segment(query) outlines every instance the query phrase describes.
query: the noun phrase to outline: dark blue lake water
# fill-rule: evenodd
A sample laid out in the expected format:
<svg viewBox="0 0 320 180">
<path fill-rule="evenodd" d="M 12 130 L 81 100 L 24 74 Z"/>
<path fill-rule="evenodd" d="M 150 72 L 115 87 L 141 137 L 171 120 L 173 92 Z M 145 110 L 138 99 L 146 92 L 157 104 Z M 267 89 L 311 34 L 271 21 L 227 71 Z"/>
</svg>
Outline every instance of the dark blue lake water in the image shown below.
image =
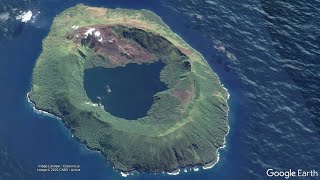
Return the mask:
<svg viewBox="0 0 320 180">
<path fill-rule="evenodd" d="M 13 39 L 0 39 L 0 143 L 1 151 L 0 175 L 1 179 L 98 179 L 118 179 L 122 178 L 99 153 L 89 151 L 72 137 L 70 133 L 59 120 L 35 113 L 27 100 L 26 95 L 30 90 L 32 72 L 35 62 L 41 51 L 41 42 L 48 32 L 53 18 L 66 8 L 82 2 L 88 5 L 108 7 L 120 7 L 136 9 L 149 9 L 160 15 L 171 28 L 203 55 L 230 93 L 229 107 L 230 105 L 229 122 L 231 130 L 227 138 L 226 148 L 220 151 L 220 161 L 214 168 L 197 172 L 181 173 L 177 176 L 141 174 L 127 177 L 127 179 L 268 179 L 265 173 L 268 168 L 283 170 L 300 168 L 307 170 L 316 169 L 320 173 L 320 147 L 319 114 L 320 110 L 319 81 L 320 64 L 319 57 L 320 8 L 319 1 L 245 0 L 230 1 L 226 0 L 206 1 L 182 0 L 171 1 L 127 0 L 116 0 L 94 1 L 35 0 L 20 6 L 17 0 L 13 6 L 24 10 L 41 11 L 34 23 L 8 23 L 13 30 L 8 29 L 7 33 L 12 33 Z M 80 164 L 81 173 L 44 173 L 36 172 L 37 164 Z M 15 171 L 18 166 L 25 171 Z M 5 6 L 12 1 L 4 1 Z M 0 14 L 7 9 L 2 7 Z M 14 15 L 10 20 L 15 21 Z"/>
<path fill-rule="evenodd" d="M 162 61 L 159 61 L 151 64 L 129 64 L 124 67 L 110 68 L 98 68 L 88 69 L 84 71 L 84 87 L 89 98 L 95 103 L 99 103 L 103 105 L 105 110 L 114 116 L 127 119 L 128 120 L 134 120 L 146 116 L 153 102 L 153 98 L 156 93 L 167 89 L 166 85 L 160 81 L 160 73 L 165 65 Z"/>
</svg>

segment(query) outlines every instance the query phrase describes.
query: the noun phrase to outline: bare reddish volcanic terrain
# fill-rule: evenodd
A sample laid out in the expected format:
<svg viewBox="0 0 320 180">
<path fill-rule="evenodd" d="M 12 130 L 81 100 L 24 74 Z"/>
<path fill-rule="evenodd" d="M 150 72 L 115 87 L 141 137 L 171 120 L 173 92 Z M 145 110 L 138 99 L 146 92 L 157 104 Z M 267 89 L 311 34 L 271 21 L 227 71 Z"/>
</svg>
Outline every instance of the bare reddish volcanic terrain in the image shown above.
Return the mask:
<svg viewBox="0 0 320 180">
<path fill-rule="evenodd" d="M 110 60 L 114 64 L 123 66 L 129 63 L 138 63 L 138 64 L 150 62 L 151 63 L 156 60 L 154 55 L 148 52 L 136 42 L 126 38 L 120 37 L 112 31 L 111 27 L 103 25 L 94 25 L 96 26 L 87 27 L 76 29 L 68 35 L 68 39 L 70 39 L 79 44 L 86 45 L 90 48 L 94 50 L 97 55 L 102 55 Z"/>
</svg>

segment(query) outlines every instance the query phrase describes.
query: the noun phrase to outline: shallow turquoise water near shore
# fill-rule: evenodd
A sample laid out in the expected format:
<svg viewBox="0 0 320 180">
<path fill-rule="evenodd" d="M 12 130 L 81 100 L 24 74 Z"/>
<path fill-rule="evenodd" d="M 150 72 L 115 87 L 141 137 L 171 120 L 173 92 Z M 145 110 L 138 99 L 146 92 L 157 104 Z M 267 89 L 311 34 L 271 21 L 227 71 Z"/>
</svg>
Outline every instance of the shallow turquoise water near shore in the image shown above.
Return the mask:
<svg viewBox="0 0 320 180">
<path fill-rule="evenodd" d="M 268 179 L 264 172 L 269 168 L 284 170 L 292 168 L 315 169 L 319 167 L 319 128 L 315 123 L 319 117 L 316 113 L 319 106 L 319 96 L 317 75 L 319 47 L 316 42 L 320 16 L 315 15 L 319 10 L 319 2 L 315 1 L 284 2 L 275 0 L 270 2 L 250 0 L 228 1 L 221 0 L 215 1 L 147 1 L 114 0 L 82 2 L 90 6 L 119 7 L 138 9 L 145 8 L 155 12 L 178 34 L 203 55 L 228 90 L 231 96 L 229 102 L 230 109 L 229 120 L 231 131 L 227 138 L 227 148 L 220 151 L 220 161 L 214 168 L 197 172 L 181 173 L 177 176 L 141 174 L 127 177 L 127 179 Z M 115 171 L 99 153 L 89 151 L 75 139 L 59 120 L 35 113 L 25 97 L 30 89 L 32 71 L 35 62 L 41 51 L 41 41 L 47 35 L 53 17 L 65 9 L 82 1 L 41 0 L 32 2 L 23 8 L 41 12 L 35 23 L 17 23 L 13 38 L 0 40 L 0 95 L 0 143 L 13 165 L 19 164 L 32 179 L 121 179 L 120 173 Z M 78 173 L 40 173 L 35 170 L 38 164 L 80 164 L 82 172 Z M 11 179 L 24 179 L 9 166 L 0 164 L 0 172 L 11 174 Z M 313 19 L 311 23 L 303 18 Z M 290 17 L 285 15 L 291 13 Z"/>
</svg>

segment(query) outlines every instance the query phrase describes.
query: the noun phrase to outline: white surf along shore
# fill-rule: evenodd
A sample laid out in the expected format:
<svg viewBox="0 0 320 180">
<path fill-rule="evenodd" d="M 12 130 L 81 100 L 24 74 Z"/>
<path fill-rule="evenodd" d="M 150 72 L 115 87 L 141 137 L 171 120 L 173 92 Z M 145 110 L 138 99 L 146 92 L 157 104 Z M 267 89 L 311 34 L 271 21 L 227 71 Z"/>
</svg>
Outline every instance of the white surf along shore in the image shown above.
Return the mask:
<svg viewBox="0 0 320 180">
<path fill-rule="evenodd" d="M 220 79 L 216 73 L 214 72 L 209 64 L 205 59 L 202 54 L 190 46 L 188 46 L 196 52 L 198 52 L 200 56 L 201 56 L 211 69 L 218 79 L 223 88 L 227 93 L 227 132 L 225 136 L 224 135 L 224 140 L 223 145 L 216 150 L 217 159 L 214 161 L 203 166 L 201 166 L 204 171 L 205 170 L 210 169 L 214 167 L 219 161 L 220 159 L 220 155 L 219 151 L 226 148 L 226 139 L 229 134 L 230 131 L 229 120 L 228 120 L 230 108 L 229 109 L 228 100 L 230 99 L 230 95 L 227 88 L 221 83 Z M 196 166 L 194 167 L 188 167 L 180 168 L 172 172 L 162 172 L 162 174 L 175 175 L 179 175 L 182 169 L 185 173 L 189 172 L 194 171 L 196 172 L 200 170 L 199 168 L 200 166 Z M 34 111 L 41 114 L 47 115 L 51 117 L 54 117 L 61 120 L 62 119 L 54 115 L 44 111 L 36 109 L 34 103 L 30 101 L 29 96 L 30 91 L 27 95 L 28 102 L 32 104 Z M 138 174 L 140 173 L 136 171 L 128 172 L 123 172 L 119 171 L 122 177 L 126 177 L 130 175 L 133 175 Z M 85 104 L 90 105 L 99 106 L 99 104 L 94 104 L 87 102 Z M 176 36 L 180 37 L 175 33 L 171 30 L 169 26 L 167 26 Z M 77 26 L 73 26 L 72 29 L 76 29 L 79 27 Z M 31 16 L 29 13 L 27 17 Z M 87 149 L 91 151 L 91 150 L 86 147 Z M 161 21 L 163 20 L 160 17 Z M 157 174 L 161 174 L 159 173 L 154 173 Z M 88 32 L 91 33 L 92 35 L 92 32 Z M 95 35 L 98 36 L 98 34 Z M 74 137 L 73 134 L 72 137 Z M 102 153 L 99 151 L 98 151 L 98 152 Z M 32 13 L 31 15 L 32 18 Z"/>
<path fill-rule="evenodd" d="M 27 93 L 27 98 L 28 104 L 29 102 L 32 107 L 35 113 L 36 112 L 38 114 L 40 114 L 55 118 L 61 120 L 62 120 L 61 118 L 54 115 L 48 112 L 42 110 L 36 109 L 35 104 L 30 100 L 29 96 L 30 92 Z"/>
</svg>

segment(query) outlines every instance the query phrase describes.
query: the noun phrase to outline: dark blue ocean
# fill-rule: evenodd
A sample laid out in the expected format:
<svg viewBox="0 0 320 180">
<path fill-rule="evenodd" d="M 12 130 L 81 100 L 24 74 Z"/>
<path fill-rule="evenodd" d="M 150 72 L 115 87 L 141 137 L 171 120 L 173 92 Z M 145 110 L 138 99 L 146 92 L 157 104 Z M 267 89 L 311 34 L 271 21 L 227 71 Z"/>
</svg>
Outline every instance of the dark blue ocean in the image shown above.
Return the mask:
<svg viewBox="0 0 320 180">
<path fill-rule="evenodd" d="M 0 88 L 0 180 L 7 180 L 46 180 L 67 179 L 87 180 L 122 179 L 120 172 L 115 172 L 103 156 L 96 152 L 88 151 L 85 147 L 72 137 L 68 129 L 57 119 L 35 113 L 25 97 L 31 88 L 32 70 L 41 51 L 42 40 L 46 37 L 54 17 L 65 9 L 79 3 L 89 5 L 115 8 L 148 9 L 156 13 L 178 34 L 205 57 L 231 95 L 229 101 L 230 110 L 229 117 L 230 132 L 227 138 L 226 148 L 220 151 L 220 161 L 213 169 L 195 172 L 181 173 L 177 176 L 144 174 L 129 176 L 125 179 L 245 179 L 267 179 L 266 170 L 270 168 L 280 170 L 299 169 L 320 171 L 320 47 L 320 0 L 174 0 L 151 1 L 147 0 L 93 0 L 89 1 L 63 0 L 31 0 L 27 1 L 9 0 L 0 0 Z M 79 164 L 82 172 L 50 173 L 36 172 L 37 164 Z M 34 22 L 22 23 L 14 19 L 19 10 L 38 12 Z M 8 11 L 10 17 L 1 16 Z"/>
</svg>

